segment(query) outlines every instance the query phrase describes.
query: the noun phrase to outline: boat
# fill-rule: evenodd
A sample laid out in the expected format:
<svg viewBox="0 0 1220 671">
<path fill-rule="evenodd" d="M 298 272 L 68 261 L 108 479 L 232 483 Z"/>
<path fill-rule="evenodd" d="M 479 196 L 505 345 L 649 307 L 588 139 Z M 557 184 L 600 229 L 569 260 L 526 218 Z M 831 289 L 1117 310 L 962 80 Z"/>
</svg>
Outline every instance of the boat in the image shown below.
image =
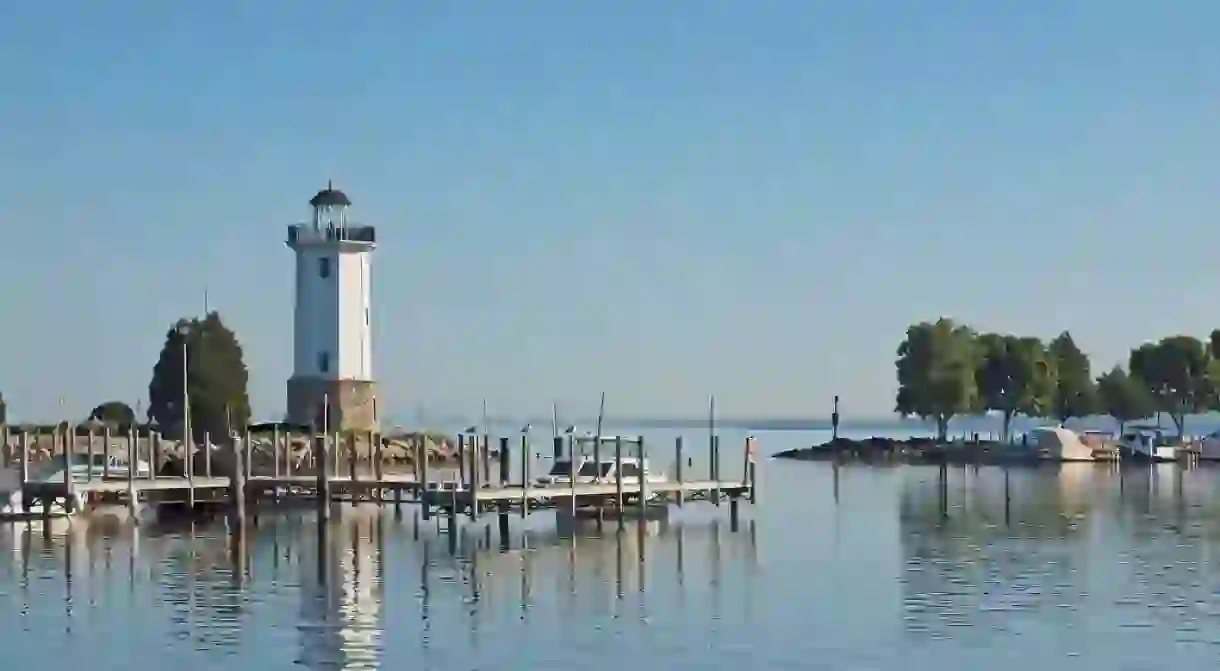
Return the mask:
<svg viewBox="0 0 1220 671">
<path fill-rule="evenodd" d="M 571 486 L 574 472 L 576 484 L 615 483 L 619 478 L 615 463 L 621 464 L 621 480 L 624 486 L 639 487 L 641 473 L 647 483 L 661 483 L 669 481 L 666 474 L 652 465 L 648 459 L 624 455 L 616 462 L 614 455 L 616 444 L 621 451 L 626 451 L 626 447 L 639 445 L 640 438 L 632 436 L 572 436 L 574 459 L 560 457 L 555 459 L 549 472 L 535 480 L 536 485 L 545 487 L 554 486 Z M 600 450 L 593 449 L 599 442 L 601 446 Z"/>
<path fill-rule="evenodd" d="M 1029 447 L 1036 451 L 1038 458 L 1049 461 L 1070 462 L 1088 462 L 1097 460 L 1097 448 L 1085 442 L 1080 435 L 1073 431 L 1060 426 L 1048 426 L 1034 429 L 1027 434 Z"/>
<path fill-rule="evenodd" d="M 1142 462 L 1168 462 L 1177 460 L 1179 450 L 1182 446 L 1179 439 L 1175 436 L 1166 435 L 1159 427 L 1135 425 L 1125 430 L 1119 441 L 1119 446 L 1123 457 Z"/>
</svg>

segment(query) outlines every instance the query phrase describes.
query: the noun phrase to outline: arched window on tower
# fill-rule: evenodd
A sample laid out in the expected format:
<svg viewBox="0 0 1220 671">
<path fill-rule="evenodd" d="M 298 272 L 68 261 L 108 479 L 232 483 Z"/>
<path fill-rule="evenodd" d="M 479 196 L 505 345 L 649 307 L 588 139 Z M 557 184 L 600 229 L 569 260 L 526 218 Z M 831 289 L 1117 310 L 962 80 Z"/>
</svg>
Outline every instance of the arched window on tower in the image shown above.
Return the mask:
<svg viewBox="0 0 1220 671">
<path fill-rule="evenodd" d="M 323 279 L 327 279 L 330 275 L 330 258 L 318 258 L 319 276 Z"/>
</svg>

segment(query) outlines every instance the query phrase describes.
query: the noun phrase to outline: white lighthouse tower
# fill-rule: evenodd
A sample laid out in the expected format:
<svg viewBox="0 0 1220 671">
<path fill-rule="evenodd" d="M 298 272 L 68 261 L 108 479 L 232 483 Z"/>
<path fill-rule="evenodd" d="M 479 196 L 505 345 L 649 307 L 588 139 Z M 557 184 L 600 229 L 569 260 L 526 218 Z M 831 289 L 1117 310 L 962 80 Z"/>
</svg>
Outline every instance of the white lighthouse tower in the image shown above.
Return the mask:
<svg viewBox="0 0 1220 671">
<path fill-rule="evenodd" d="M 368 430 L 377 426 L 376 387 L 372 372 L 370 291 L 370 257 L 376 241 L 375 227 L 350 223 L 348 212 L 351 202 L 345 194 L 328 183 L 327 188 L 318 192 L 310 201 L 311 217 L 309 222 L 289 226 L 287 244 L 296 254 L 293 373 L 287 384 L 287 409 L 289 422 L 321 426 L 324 417 L 334 430 Z"/>
</svg>

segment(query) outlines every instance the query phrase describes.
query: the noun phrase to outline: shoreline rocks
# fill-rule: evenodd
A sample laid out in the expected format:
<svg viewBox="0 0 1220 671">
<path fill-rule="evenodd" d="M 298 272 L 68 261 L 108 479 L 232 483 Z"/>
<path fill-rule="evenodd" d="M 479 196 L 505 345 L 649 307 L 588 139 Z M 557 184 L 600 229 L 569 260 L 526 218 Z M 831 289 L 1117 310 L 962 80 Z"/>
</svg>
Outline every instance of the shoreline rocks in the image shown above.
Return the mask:
<svg viewBox="0 0 1220 671">
<path fill-rule="evenodd" d="M 782 451 L 775 454 L 776 458 L 789 460 L 882 463 L 924 463 L 957 462 L 982 463 L 1011 462 L 1037 458 L 1034 454 L 1021 448 L 994 441 L 974 441 L 940 442 L 930 437 L 913 437 L 906 439 L 874 436 L 862 439 L 839 438 L 819 445 Z"/>
</svg>

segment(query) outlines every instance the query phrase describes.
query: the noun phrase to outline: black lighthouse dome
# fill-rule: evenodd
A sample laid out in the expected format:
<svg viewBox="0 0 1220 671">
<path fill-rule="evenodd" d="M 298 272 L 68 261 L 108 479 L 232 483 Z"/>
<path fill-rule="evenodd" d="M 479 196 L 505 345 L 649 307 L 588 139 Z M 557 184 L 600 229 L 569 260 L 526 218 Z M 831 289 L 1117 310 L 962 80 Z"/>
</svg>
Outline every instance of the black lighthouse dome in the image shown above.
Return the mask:
<svg viewBox="0 0 1220 671">
<path fill-rule="evenodd" d="M 342 207 L 350 206 L 352 204 L 349 198 L 343 191 L 333 188 L 332 182 L 328 181 L 327 187 L 319 192 L 309 201 L 311 206 L 315 208 L 343 206 Z"/>
</svg>

